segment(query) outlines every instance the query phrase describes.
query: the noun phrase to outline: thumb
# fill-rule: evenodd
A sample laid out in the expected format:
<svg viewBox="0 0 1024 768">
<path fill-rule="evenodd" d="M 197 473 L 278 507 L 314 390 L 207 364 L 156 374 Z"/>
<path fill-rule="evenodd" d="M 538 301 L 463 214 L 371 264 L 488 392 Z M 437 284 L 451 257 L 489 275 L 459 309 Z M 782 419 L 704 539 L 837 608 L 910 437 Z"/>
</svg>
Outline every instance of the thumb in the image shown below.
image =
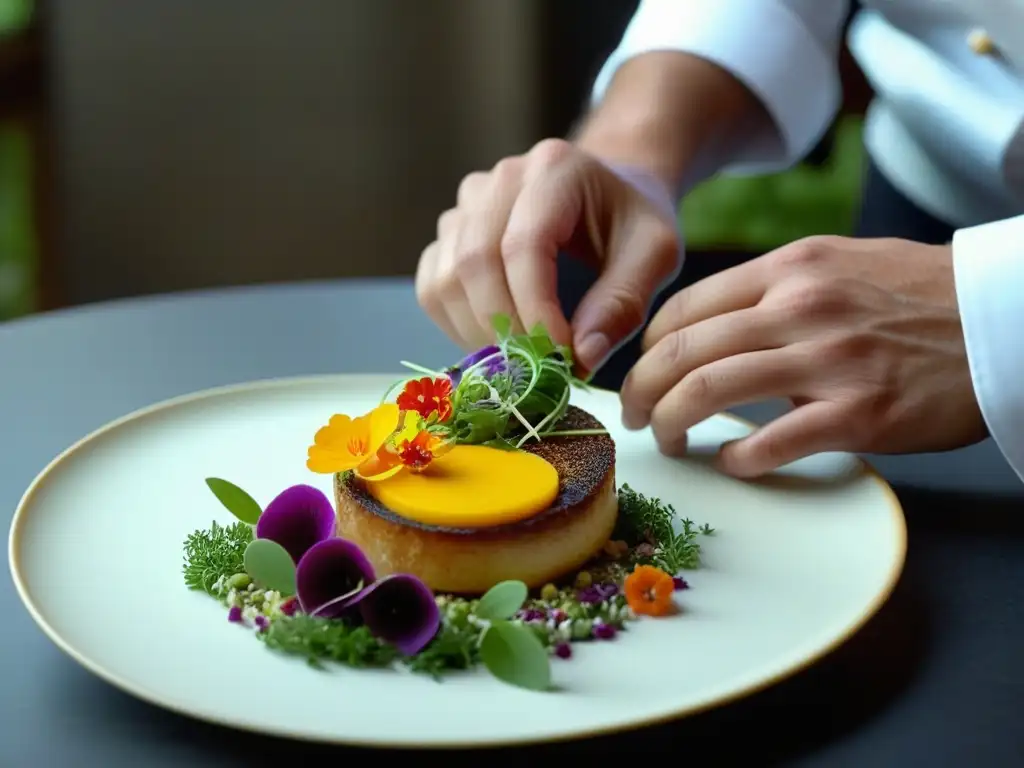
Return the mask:
<svg viewBox="0 0 1024 768">
<path fill-rule="evenodd" d="M 660 217 L 650 215 L 634 218 L 618 232 L 613 233 L 601 274 L 581 301 L 572 320 L 574 358 L 585 372 L 593 373 L 620 347 L 641 329 L 648 315 L 655 296 L 677 276 L 681 268 L 682 244 L 678 235 Z"/>
</svg>

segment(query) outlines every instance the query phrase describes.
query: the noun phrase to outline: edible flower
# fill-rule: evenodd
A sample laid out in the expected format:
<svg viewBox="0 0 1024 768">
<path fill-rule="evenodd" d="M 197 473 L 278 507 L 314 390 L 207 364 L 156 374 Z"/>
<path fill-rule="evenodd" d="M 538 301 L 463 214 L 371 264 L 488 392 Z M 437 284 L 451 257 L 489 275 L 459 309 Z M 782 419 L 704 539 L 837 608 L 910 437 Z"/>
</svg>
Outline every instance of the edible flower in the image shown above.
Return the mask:
<svg viewBox="0 0 1024 768">
<path fill-rule="evenodd" d="M 358 603 L 361 616 L 367 627 L 374 636 L 392 644 L 402 655 L 413 656 L 427 646 L 436 635 L 441 624 L 440 612 L 433 593 L 421 580 L 409 574 L 395 574 L 381 579 L 361 593 Z"/>
<path fill-rule="evenodd" d="M 583 604 L 596 605 L 611 599 L 620 592 L 616 584 L 610 582 L 591 585 L 577 591 L 576 595 L 577 601 Z"/>
<path fill-rule="evenodd" d="M 327 425 L 318 430 L 314 438 L 314 444 L 308 448 L 307 468 L 317 473 L 332 474 L 356 469 L 364 465 L 371 465 L 377 457 L 378 453 L 399 426 L 401 408 L 393 403 L 384 403 L 363 416 L 355 418 L 340 414 L 333 415 Z M 376 473 L 370 472 L 370 477 Z"/>
<path fill-rule="evenodd" d="M 452 393 L 452 381 L 447 377 L 432 378 L 428 376 L 408 382 L 395 401 L 400 409 L 417 413 L 424 419 L 429 419 L 433 414 L 437 413 L 437 421 L 443 423 L 451 417 L 453 410 L 451 397 Z"/>
<path fill-rule="evenodd" d="M 465 372 L 469 369 L 481 363 L 484 377 L 488 379 L 507 370 L 506 359 L 499 346 L 489 345 L 469 354 L 457 364 L 450 367 L 445 371 L 453 386 L 458 387 Z"/>
<path fill-rule="evenodd" d="M 331 502 L 320 490 L 308 485 L 295 485 L 281 492 L 265 509 L 257 522 L 255 537 L 274 541 L 285 549 L 296 563 L 314 546 L 332 536 L 335 525 L 335 513 Z"/>
<path fill-rule="evenodd" d="M 409 574 L 395 574 L 376 580 L 372 565 L 357 545 L 349 540 L 335 537 L 321 542 L 309 549 L 299 562 L 296 571 L 296 590 L 299 603 L 303 611 L 313 617 L 332 619 L 344 616 L 349 619 L 358 608 L 358 616 L 374 636 L 393 645 L 404 655 L 414 655 L 424 648 L 436 635 L 441 623 L 440 613 L 432 592 L 422 581 Z"/>
<path fill-rule="evenodd" d="M 440 440 L 424 429 L 418 433 L 414 439 L 403 441 L 399 449 L 399 454 L 402 464 L 414 470 L 420 470 L 427 466 L 434 458 L 434 448 L 440 444 Z"/>
<path fill-rule="evenodd" d="M 412 411 L 402 411 L 402 426 L 381 448 L 374 458 L 356 469 L 356 474 L 362 479 L 376 481 L 388 478 L 407 468 L 413 471 L 420 471 L 452 447 L 452 442 L 443 440 L 424 428 L 424 423 L 419 413 Z"/>
<path fill-rule="evenodd" d="M 659 617 L 668 615 L 676 610 L 672 598 L 675 587 L 673 577 L 660 569 L 650 565 L 639 565 L 625 579 L 624 590 L 628 605 L 635 614 Z"/>
<path fill-rule="evenodd" d="M 336 618 L 360 599 L 365 588 L 374 582 L 375 576 L 372 565 L 357 545 L 350 541 L 340 538 L 329 538 L 310 548 L 298 563 L 296 570 L 296 591 L 301 609 L 310 615 L 325 618 Z"/>
</svg>

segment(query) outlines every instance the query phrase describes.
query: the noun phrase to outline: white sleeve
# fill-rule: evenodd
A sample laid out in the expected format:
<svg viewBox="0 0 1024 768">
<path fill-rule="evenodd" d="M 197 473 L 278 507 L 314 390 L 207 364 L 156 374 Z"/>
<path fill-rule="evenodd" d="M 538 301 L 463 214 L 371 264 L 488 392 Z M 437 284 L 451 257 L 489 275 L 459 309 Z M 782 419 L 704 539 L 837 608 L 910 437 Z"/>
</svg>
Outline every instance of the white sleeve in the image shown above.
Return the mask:
<svg viewBox="0 0 1024 768">
<path fill-rule="evenodd" d="M 608 58 L 597 76 L 592 93 L 592 103 L 599 103 L 618 68 L 629 59 L 646 52 L 671 50 L 689 53 L 717 64 L 746 85 L 762 102 L 775 124 L 759 126 L 744 135 L 741 145 L 732 147 L 715 165 L 733 173 L 761 173 L 784 169 L 802 159 L 816 144 L 830 124 L 841 103 L 841 87 L 838 70 L 839 41 L 849 5 L 848 0 L 641 0 L 616 50 Z"/>
<path fill-rule="evenodd" d="M 1024 215 L 987 224 L 955 231 L 952 248 L 956 291 L 973 385 L 980 408 L 992 438 L 1016 473 L 1024 480 L 1024 346 L 1021 340 L 1024 327 Z"/>
</svg>

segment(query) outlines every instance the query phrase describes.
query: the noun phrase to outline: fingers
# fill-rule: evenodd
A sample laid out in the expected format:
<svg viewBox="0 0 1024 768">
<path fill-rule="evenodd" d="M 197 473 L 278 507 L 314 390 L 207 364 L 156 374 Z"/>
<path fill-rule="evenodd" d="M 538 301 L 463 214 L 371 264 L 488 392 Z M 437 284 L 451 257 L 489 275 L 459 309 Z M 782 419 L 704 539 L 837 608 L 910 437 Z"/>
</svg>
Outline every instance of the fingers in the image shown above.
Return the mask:
<svg viewBox="0 0 1024 768">
<path fill-rule="evenodd" d="M 500 313 L 508 314 L 517 326 L 515 307 L 506 286 L 499 248 L 509 210 L 520 188 L 520 182 L 508 173 L 512 161 L 503 161 L 490 173 L 475 172 L 467 175 L 458 187 L 456 207 L 442 214 L 438 220 L 436 241 L 423 252 L 417 271 L 416 285 L 418 301 L 428 314 L 456 343 L 467 349 L 477 348 L 494 341 L 493 316 Z"/>
<path fill-rule="evenodd" d="M 762 300 L 769 288 L 789 278 L 813 276 L 826 263 L 835 263 L 840 244 L 848 242 L 841 238 L 816 236 L 795 241 L 757 258 L 709 277 L 679 292 L 669 299 L 648 326 L 643 339 L 643 349 L 650 349 L 663 337 L 674 330 L 696 323 L 713 316 L 753 306 Z M 847 258 L 842 261 L 845 271 L 855 269 L 860 260 Z"/>
<path fill-rule="evenodd" d="M 612 236 L 605 259 L 605 269 L 582 300 L 572 320 L 575 355 L 584 370 L 595 371 L 616 348 L 629 339 L 645 321 L 655 294 L 661 286 L 678 269 L 680 244 L 676 232 L 655 216 L 635 218 L 632 226 Z"/>
<path fill-rule="evenodd" d="M 643 349 L 650 349 L 671 332 L 697 323 L 712 317 L 755 306 L 763 297 L 767 287 L 763 268 L 758 259 L 715 274 L 678 292 L 668 299 L 652 319 L 643 336 Z"/>
<path fill-rule="evenodd" d="M 479 346 L 493 340 L 493 318 L 497 313 L 509 315 L 516 329 L 528 330 L 540 322 L 557 342 L 571 345 L 573 338 L 557 294 L 557 255 L 560 248 L 569 247 L 577 240 L 605 236 L 597 225 L 601 178 L 592 178 L 594 169 L 604 168 L 564 140 L 546 140 L 536 145 L 527 155 L 501 161 L 487 174 L 469 174 L 460 186 L 455 211 L 439 220 L 437 243 L 425 250 L 417 274 L 417 296 L 429 315 L 463 346 Z M 604 290 L 605 298 L 590 301 L 599 309 L 613 301 L 627 308 L 621 313 L 642 320 L 646 309 L 633 295 L 653 293 L 647 284 L 656 283 L 660 268 L 649 273 L 643 271 L 609 276 L 612 288 Z M 612 329 L 610 336 L 623 336 L 622 330 Z"/>
<path fill-rule="evenodd" d="M 650 421 L 652 411 L 677 383 L 704 366 L 742 354 L 775 348 L 783 345 L 782 330 L 771 314 L 756 307 L 710 318 L 667 334 L 643 355 L 626 377 L 621 390 L 621 399 L 623 406 L 623 424 L 630 429 L 643 429 Z"/>
<path fill-rule="evenodd" d="M 455 270 L 460 280 L 478 332 L 473 340 L 473 346 L 480 347 L 493 341 L 493 318 L 497 313 L 509 316 L 517 330 L 520 324 L 517 309 L 507 284 L 501 252 L 501 241 L 512 209 L 521 188 L 522 162 L 518 157 L 500 161 L 489 175 L 475 198 L 468 198 L 461 203 L 467 210 L 463 225 L 456 234 L 453 253 Z"/>
<path fill-rule="evenodd" d="M 462 341 L 457 330 L 448 317 L 444 304 L 437 289 L 438 255 L 440 244 L 435 240 L 423 251 L 417 266 L 415 278 L 415 288 L 417 301 L 434 323 L 439 326 L 446 335 L 458 344 L 462 345 Z"/>
<path fill-rule="evenodd" d="M 572 238 L 582 214 L 584 189 L 578 163 L 573 160 L 571 145 L 561 142 L 543 142 L 532 150 L 525 175 L 523 191 L 513 205 L 501 245 L 507 283 L 523 326 L 528 329 L 542 322 L 556 342 L 571 344 L 571 330 L 557 296 L 557 251 Z"/>
<path fill-rule="evenodd" d="M 449 215 L 443 215 L 438 224 L 439 233 L 434 270 L 431 280 L 431 292 L 442 309 L 451 338 L 464 349 L 476 347 L 480 332 L 458 272 L 455 249 L 458 231 L 461 226 L 463 216 L 460 211 L 456 210 Z"/>
<path fill-rule="evenodd" d="M 841 404 L 827 401 L 815 401 L 799 407 L 764 425 L 747 437 L 724 444 L 718 457 L 718 464 L 722 471 L 735 477 L 748 478 L 758 477 L 805 457 L 819 453 L 844 449 L 843 436 L 850 421 Z"/>
<path fill-rule="evenodd" d="M 677 455 L 685 449 L 686 431 L 696 424 L 728 408 L 772 398 L 803 396 L 814 379 L 816 365 L 813 357 L 806 352 L 803 345 L 793 345 L 778 349 L 748 352 L 721 359 L 693 370 L 676 383 L 651 411 L 650 424 L 660 449 L 666 454 Z"/>
</svg>

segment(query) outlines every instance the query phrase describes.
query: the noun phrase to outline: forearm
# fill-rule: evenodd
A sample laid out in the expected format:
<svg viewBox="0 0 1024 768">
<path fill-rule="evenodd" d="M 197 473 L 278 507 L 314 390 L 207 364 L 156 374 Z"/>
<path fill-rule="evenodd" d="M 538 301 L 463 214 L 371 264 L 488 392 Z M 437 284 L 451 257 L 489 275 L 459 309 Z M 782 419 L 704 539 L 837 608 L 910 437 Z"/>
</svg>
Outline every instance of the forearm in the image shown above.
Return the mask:
<svg viewBox="0 0 1024 768">
<path fill-rule="evenodd" d="M 677 197 L 715 172 L 761 173 L 779 171 L 800 160 L 816 144 L 834 116 L 840 102 L 840 82 L 836 65 L 842 27 L 849 2 L 840 0 L 641 0 L 620 42 L 602 66 L 593 86 L 592 101 L 596 106 L 577 133 L 580 146 L 611 162 L 636 166 L 659 175 Z"/>
<path fill-rule="evenodd" d="M 638 56 L 628 61 L 617 71 L 602 100 L 584 119 L 574 135 L 574 142 L 584 150 L 609 163 L 640 168 L 657 176 L 671 190 L 677 190 L 697 157 L 708 150 L 710 143 L 722 140 L 735 132 L 737 127 L 749 121 L 762 121 L 768 118 L 760 101 L 729 72 L 702 58 L 682 52 L 658 51 Z"/>
</svg>

